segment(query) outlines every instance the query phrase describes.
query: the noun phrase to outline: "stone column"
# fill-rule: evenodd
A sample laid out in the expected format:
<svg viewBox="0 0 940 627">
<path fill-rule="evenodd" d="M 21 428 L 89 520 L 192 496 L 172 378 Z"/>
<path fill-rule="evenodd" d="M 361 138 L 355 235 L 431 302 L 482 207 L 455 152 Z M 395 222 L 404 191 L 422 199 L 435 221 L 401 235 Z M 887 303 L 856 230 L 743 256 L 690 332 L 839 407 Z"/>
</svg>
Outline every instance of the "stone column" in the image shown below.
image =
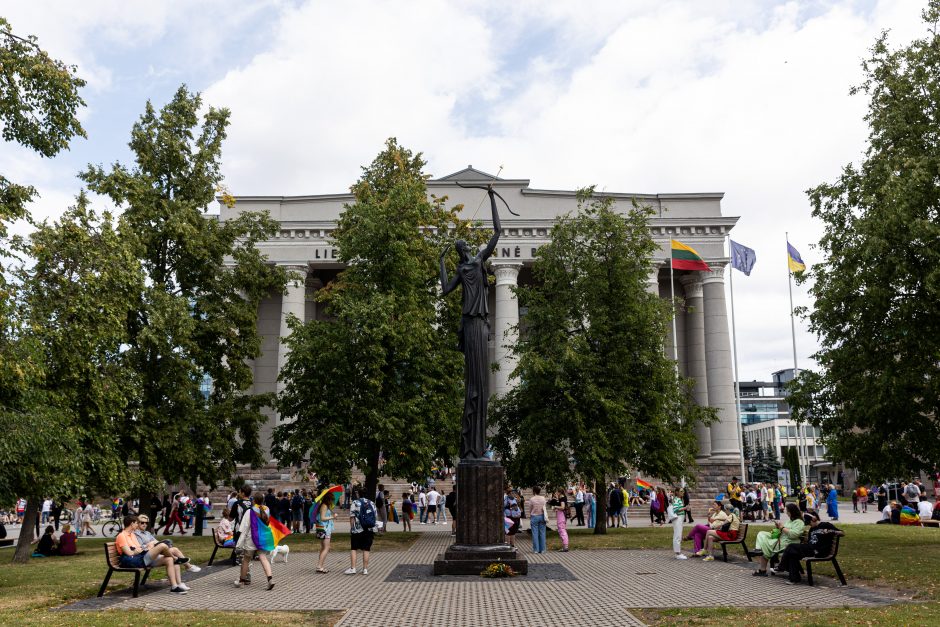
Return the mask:
<svg viewBox="0 0 940 627">
<path fill-rule="evenodd" d="M 709 406 L 718 410 L 719 421 L 711 426 L 712 459 L 717 462 L 740 463 L 741 447 L 738 441 L 737 431 L 731 349 L 724 286 L 724 267 L 712 262 L 713 271 L 703 273 L 704 314 L 705 326 L 705 353 L 708 376 L 708 394 Z"/>
<path fill-rule="evenodd" d="M 650 271 L 648 278 L 648 291 L 652 294 L 658 297 L 660 296 L 659 274 L 660 268 L 657 264 Z"/>
<path fill-rule="evenodd" d="M 294 276 L 288 282 L 283 295 L 281 305 L 278 353 L 278 374 L 282 371 L 286 364 L 289 354 L 289 349 L 283 341 L 289 336 L 291 331 L 288 325 L 288 320 L 291 315 L 296 316 L 301 322 L 305 322 L 306 296 L 306 282 L 308 266 L 285 266 L 286 270 Z M 284 390 L 284 383 L 278 380 L 277 387 L 278 394 Z"/>
<path fill-rule="evenodd" d="M 495 347 L 495 360 L 500 369 L 496 372 L 496 384 L 493 390 L 494 395 L 503 395 L 513 386 L 509 376 L 516 366 L 516 359 L 511 353 L 510 347 L 514 346 L 518 338 L 518 333 L 514 327 L 519 324 L 519 311 L 517 297 L 513 289 L 517 286 L 518 274 L 522 267 L 522 263 L 493 263 L 493 268 L 496 278 L 494 329 Z"/>
<path fill-rule="evenodd" d="M 693 398 L 699 406 L 709 406 L 708 381 L 710 377 L 706 362 L 705 325 L 703 301 L 703 285 L 699 271 L 681 276 L 680 281 L 684 287 L 685 299 L 686 374 L 694 381 Z M 710 457 L 712 448 L 712 438 L 710 426 L 696 423 L 695 429 L 699 452 L 697 456 L 699 460 Z"/>
</svg>

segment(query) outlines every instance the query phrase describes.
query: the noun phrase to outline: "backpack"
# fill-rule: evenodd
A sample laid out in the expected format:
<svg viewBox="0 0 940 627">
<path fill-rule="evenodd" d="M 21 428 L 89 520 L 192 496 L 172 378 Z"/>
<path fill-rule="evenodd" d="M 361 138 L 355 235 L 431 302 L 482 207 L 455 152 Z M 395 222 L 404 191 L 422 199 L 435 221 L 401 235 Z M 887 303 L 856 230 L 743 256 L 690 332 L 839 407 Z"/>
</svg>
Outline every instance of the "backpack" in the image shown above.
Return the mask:
<svg viewBox="0 0 940 627">
<path fill-rule="evenodd" d="M 368 499 L 363 498 L 359 500 L 359 510 L 357 515 L 358 521 L 363 530 L 368 530 L 373 529 L 376 525 L 376 511 L 374 503 Z"/>
</svg>

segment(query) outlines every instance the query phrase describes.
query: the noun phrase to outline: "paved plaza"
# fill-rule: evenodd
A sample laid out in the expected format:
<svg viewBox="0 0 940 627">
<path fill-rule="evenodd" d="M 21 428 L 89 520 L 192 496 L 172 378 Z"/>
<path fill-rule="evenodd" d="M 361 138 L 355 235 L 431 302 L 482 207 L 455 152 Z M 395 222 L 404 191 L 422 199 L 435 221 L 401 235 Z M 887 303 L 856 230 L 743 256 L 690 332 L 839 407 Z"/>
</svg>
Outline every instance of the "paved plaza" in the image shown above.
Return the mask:
<svg viewBox="0 0 940 627">
<path fill-rule="evenodd" d="M 345 613 L 339 624 L 343 627 L 365 625 L 533 625 L 557 623 L 622 626 L 642 624 L 626 608 L 655 608 L 748 605 L 787 607 L 834 607 L 881 604 L 892 600 L 855 586 L 835 587 L 825 581 L 820 587 L 788 586 L 781 579 L 752 577 L 753 566 L 742 560 L 706 563 L 696 559 L 677 561 L 669 550 L 588 550 L 531 555 L 527 536 L 520 536 L 519 545 L 537 571 L 568 574 L 560 577 L 540 577 L 499 580 L 448 577 L 435 580 L 420 574 L 453 541 L 446 527 L 430 527 L 409 550 L 373 552 L 368 575 L 344 576 L 349 560 L 348 546 L 340 546 L 330 554 L 327 574 L 315 574 L 317 553 L 296 553 L 274 567 L 276 588 L 269 592 L 265 589 L 259 563 L 251 566 L 257 583 L 239 590 L 232 585 L 238 572 L 230 566 L 207 567 L 198 575 L 185 577 L 193 589 L 187 596 L 172 595 L 158 584 L 135 600 L 126 590 L 69 605 L 66 609 L 143 609 L 160 611 L 256 609 L 267 610 L 337 610 Z M 402 564 L 416 574 L 414 581 L 401 580 Z"/>
</svg>

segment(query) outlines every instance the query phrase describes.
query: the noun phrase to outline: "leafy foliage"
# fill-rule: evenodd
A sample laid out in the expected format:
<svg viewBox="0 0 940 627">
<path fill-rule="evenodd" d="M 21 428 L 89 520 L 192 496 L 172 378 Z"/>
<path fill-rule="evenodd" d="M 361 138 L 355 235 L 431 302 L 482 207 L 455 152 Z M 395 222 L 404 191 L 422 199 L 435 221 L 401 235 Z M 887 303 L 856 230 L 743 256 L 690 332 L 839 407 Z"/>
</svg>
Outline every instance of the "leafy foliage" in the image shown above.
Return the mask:
<svg viewBox="0 0 940 627">
<path fill-rule="evenodd" d="M 696 445 L 693 423 L 714 420 L 714 410 L 697 406 L 689 395 L 690 385 L 685 379 L 677 384 L 675 365 L 663 352 L 670 306 L 646 290 L 655 245 L 648 231 L 649 208 L 635 206 L 624 215 L 614 212 L 611 198 L 595 198 L 591 188 L 580 191 L 578 214 L 560 219 L 552 230 L 551 243 L 540 248 L 534 267 L 535 285 L 517 288 L 521 304 L 529 308 L 517 347 L 519 384 L 496 403 L 493 414 L 497 431 L 493 444 L 504 460 L 509 477 L 518 485 L 564 485 L 573 478 L 584 478 L 604 487 L 606 478 L 626 475 L 631 468 L 669 481 L 692 475 Z M 598 516 L 598 527 L 603 533 L 602 515 Z"/>
<path fill-rule="evenodd" d="M 259 299 L 283 288 L 287 278 L 281 270 L 267 265 L 255 244 L 273 235 L 277 224 L 266 215 L 247 212 L 224 222 L 208 218 L 203 214 L 221 185 L 219 162 L 230 112 L 210 106 L 200 122 L 201 98 L 182 86 L 159 114 L 148 101 L 144 114 L 133 128 L 130 145 L 136 159 L 133 168 L 115 163 L 109 170 L 92 165 L 80 175 L 91 190 L 109 197 L 123 209 L 121 234 L 136 241 L 135 260 L 146 280 L 126 318 L 127 346 L 120 356 L 137 391 L 117 425 L 119 447 L 129 459 L 137 460 L 144 475 L 173 483 L 182 478 L 194 483 L 198 478 L 211 484 L 230 478 L 237 463 L 261 463 L 259 426 L 265 419 L 260 409 L 274 400 L 266 395 L 247 395 L 252 373 L 245 362 L 259 354 L 260 340 L 255 326 Z M 211 379 L 211 391 L 206 399 L 199 388 Z"/>
<path fill-rule="evenodd" d="M 937 33 L 940 2 L 931 0 L 923 14 L 928 35 L 896 50 L 889 49 L 886 32 L 876 42 L 864 67 L 866 79 L 851 92 L 868 95 L 869 145 L 861 165 L 847 165 L 836 182 L 822 184 L 808 191 L 814 215 L 827 226 L 819 245 L 826 258 L 800 281 L 813 280 L 814 309 L 809 315 L 810 328 L 820 336 L 821 349 L 815 356 L 821 372 L 804 371 L 793 385 L 791 404 L 800 417 L 820 427 L 829 456 L 871 477 L 891 478 L 934 469 L 940 464 L 940 296 L 940 109 L 940 37 Z"/>
<path fill-rule="evenodd" d="M 346 268 L 318 294 L 327 318 L 302 324 L 295 320 L 287 342 L 291 353 L 281 376 L 286 385 L 277 407 L 288 422 L 275 428 L 273 452 L 284 463 L 298 463 L 307 459 L 320 475 L 336 482 L 348 477 L 353 464 L 366 474 L 366 494 L 374 494 L 381 462 L 386 475 L 401 477 L 423 476 L 429 471 L 432 458 L 453 456 L 459 437 L 462 360 L 454 338 L 460 303 L 450 298 L 442 307 L 437 295 L 437 255 L 450 230 L 473 241 L 470 224 L 457 218 L 458 207 L 446 209 L 446 198 L 428 198 L 423 156 L 400 146 L 393 137 L 352 187 L 357 202 L 346 206 L 333 237 Z"/>
<path fill-rule="evenodd" d="M 34 36 L 22 37 L 14 34 L 8 21 L 0 17 L 0 122 L 2 126 L 0 133 L 4 141 L 17 143 L 30 148 L 45 157 L 52 157 L 68 146 L 72 138 L 86 135 L 77 117 L 77 110 L 85 104 L 78 91 L 86 82 L 75 74 L 77 68 L 52 58 L 40 48 Z M 36 193 L 34 188 L 16 183 L 0 175 L 0 239 L 7 234 L 5 222 L 29 217 L 26 206 Z"/>
</svg>

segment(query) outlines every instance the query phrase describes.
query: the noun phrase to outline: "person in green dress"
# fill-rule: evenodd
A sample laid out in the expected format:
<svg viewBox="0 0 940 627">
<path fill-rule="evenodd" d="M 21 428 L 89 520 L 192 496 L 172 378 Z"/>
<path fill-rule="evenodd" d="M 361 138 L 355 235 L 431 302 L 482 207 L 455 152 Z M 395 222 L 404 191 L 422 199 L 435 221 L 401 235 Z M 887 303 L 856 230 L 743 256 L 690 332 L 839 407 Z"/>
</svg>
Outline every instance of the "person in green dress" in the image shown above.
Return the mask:
<svg viewBox="0 0 940 627">
<path fill-rule="evenodd" d="M 755 547 L 763 553 L 758 557 L 759 563 L 759 569 L 754 572 L 754 576 L 767 576 L 767 570 L 770 559 L 775 555 L 782 554 L 786 547 L 793 542 L 799 542 L 804 530 L 805 525 L 798 505 L 794 503 L 788 503 L 785 508 L 789 519 L 785 524 L 781 521 L 774 521 L 775 529 L 771 531 L 762 531 L 757 534 Z"/>
</svg>

